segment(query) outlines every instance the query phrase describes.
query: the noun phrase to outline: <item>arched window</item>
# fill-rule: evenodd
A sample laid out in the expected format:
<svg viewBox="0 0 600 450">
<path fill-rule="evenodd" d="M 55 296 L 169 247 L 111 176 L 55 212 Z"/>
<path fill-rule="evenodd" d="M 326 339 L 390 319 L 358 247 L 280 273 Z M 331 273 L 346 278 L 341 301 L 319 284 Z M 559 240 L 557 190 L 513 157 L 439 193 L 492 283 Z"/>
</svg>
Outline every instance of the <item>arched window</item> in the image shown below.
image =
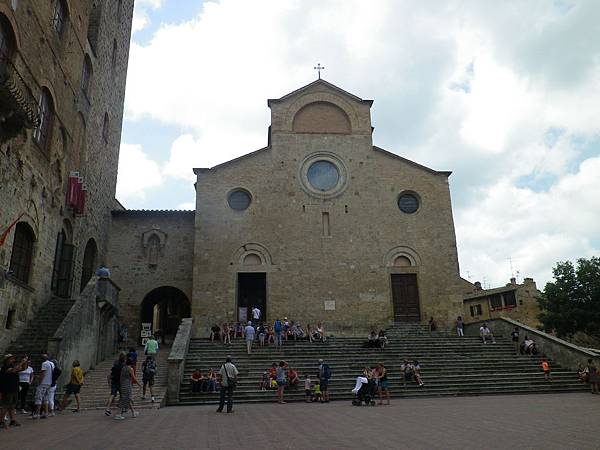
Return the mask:
<svg viewBox="0 0 600 450">
<path fill-rule="evenodd" d="M 97 254 L 98 252 L 96 243 L 94 239 L 90 238 L 87 243 L 85 248 L 84 255 L 82 263 L 82 271 L 80 287 L 80 292 L 82 292 L 93 275 L 96 268 L 97 262 Z"/>
<path fill-rule="evenodd" d="M 89 90 L 91 81 L 92 73 L 92 65 L 90 57 L 86 54 L 84 58 L 83 68 L 82 69 L 81 88 L 85 95 L 89 97 Z"/>
<path fill-rule="evenodd" d="M 82 114 L 80 112 L 79 117 L 79 133 L 77 142 L 77 146 L 75 150 L 79 156 L 78 166 L 84 162 L 86 153 L 86 125 L 85 120 Z"/>
<path fill-rule="evenodd" d="M 106 143 L 108 143 L 109 133 L 109 118 L 108 113 L 105 113 L 104 118 L 102 133 L 103 138 Z"/>
<path fill-rule="evenodd" d="M 55 0 L 54 12 L 53 19 L 53 27 L 59 38 L 62 38 L 66 28 L 67 16 L 67 9 L 64 0 Z"/>
<path fill-rule="evenodd" d="M 50 92 L 45 88 L 43 88 L 41 94 L 39 104 L 39 124 L 33 133 L 33 137 L 36 143 L 45 151 L 48 149 L 54 116 L 54 106 Z"/>
<path fill-rule="evenodd" d="M 33 246 L 35 239 L 34 233 L 30 226 L 25 222 L 19 222 L 16 226 L 9 269 L 12 273 L 13 277 L 22 282 L 27 284 L 29 281 L 32 264 L 33 250 Z"/>
<path fill-rule="evenodd" d="M 0 68 L 6 65 L 7 61 L 12 59 L 16 47 L 14 34 L 10 23 L 8 19 L 2 14 L 0 14 Z"/>
</svg>

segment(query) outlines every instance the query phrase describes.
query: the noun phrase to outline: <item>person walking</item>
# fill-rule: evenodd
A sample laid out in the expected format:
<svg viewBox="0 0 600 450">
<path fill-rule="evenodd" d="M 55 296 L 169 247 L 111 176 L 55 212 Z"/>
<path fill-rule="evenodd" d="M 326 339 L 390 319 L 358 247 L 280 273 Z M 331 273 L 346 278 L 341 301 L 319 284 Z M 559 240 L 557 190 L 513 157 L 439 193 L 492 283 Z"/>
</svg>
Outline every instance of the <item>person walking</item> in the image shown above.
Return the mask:
<svg viewBox="0 0 600 450">
<path fill-rule="evenodd" d="M 115 398 L 120 392 L 120 378 L 122 369 L 126 362 L 126 355 L 123 353 L 121 353 L 118 358 L 113 365 L 109 374 L 107 377 L 108 384 L 110 385 L 110 395 L 106 405 L 105 412 L 106 417 L 111 415 L 111 407 Z"/>
<path fill-rule="evenodd" d="M 31 366 L 31 362 L 29 358 L 25 357 L 27 361 L 27 367 L 23 371 L 19 372 L 19 408 L 23 414 L 27 414 L 28 412 L 26 409 L 26 401 L 28 392 L 30 387 L 33 382 L 34 376 L 34 370 Z"/>
<path fill-rule="evenodd" d="M 28 359 L 25 357 L 17 366 L 15 357 L 11 354 L 4 355 L 2 367 L 0 369 L 0 428 L 5 427 L 5 415 L 8 414 L 10 421 L 8 426 L 16 427 L 21 425 L 16 420 L 16 407 L 18 402 L 19 386 L 19 373 L 28 367 Z"/>
<path fill-rule="evenodd" d="M 260 309 L 256 304 L 252 309 L 252 313 L 253 325 L 257 326 L 260 322 L 261 317 L 262 313 Z"/>
<path fill-rule="evenodd" d="M 284 390 L 286 386 L 287 382 L 287 375 L 286 365 L 285 361 L 280 361 L 279 366 L 276 370 L 276 374 L 277 390 L 276 394 L 278 403 L 281 404 L 287 403 L 284 400 Z"/>
<path fill-rule="evenodd" d="M 600 373 L 597 367 L 592 359 L 588 359 L 588 363 L 587 367 L 588 373 L 588 380 L 590 384 L 591 392 L 593 394 L 600 394 L 599 386 L 600 382 Z"/>
<path fill-rule="evenodd" d="M 238 370 L 232 362 L 231 356 L 227 356 L 226 361 L 221 367 L 220 371 L 221 379 L 221 386 L 219 408 L 216 410 L 217 414 L 222 412 L 226 401 L 227 401 L 227 413 L 233 413 L 233 391 L 237 382 Z"/>
<path fill-rule="evenodd" d="M 514 349 L 516 355 L 520 354 L 519 353 L 520 346 L 519 341 L 520 335 L 519 328 L 515 327 L 513 331 L 511 333 L 511 339 Z"/>
<path fill-rule="evenodd" d="M 150 391 L 151 401 L 153 403 L 155 402 L 155 398 L 153 392 L 153 387 L 156 373 L 157 369 L 156 363 L 152 356 L 148 355 L 146 359 L 142 365 L 143 391 L 142 395 L 142 399 L 146 399 L 146 387 L 148 386 Z"/>
<path fill-rule="evenodd" d="M 49 393 L 52 383 L 52 375 L 54 367 L 47 354 L 42 354 L 42 361 L 41 370 L 39 376 L 39 383 L 36 389 L 35 398 L 35 411 L 31 419 L 46 419 L 48 416 L 48 399 Z"/>
<path fill-rule="evenodd" d="M 124 420 L 125 418 L 124 414 L 129 410 L 131 410 L 132 418 L 138 417 L 138 412 L 135 412 L 132 395 L 132 388 L 134 383 L 141 387 L 139 382 L 136 378 L 132 367 L 132 363 L 131 359 L 126 359 L 126 364 L 122 367 L 120 377 L 120 397 L 119 401 L 120 413 L 114 418 L 117 420 Z"/>
<path fill-rule="evenodd" d="M 56 359 L 50 359 L 53 366 L 52 371 L 52 380 L 50 389 L 48 391 L 48 403 L 49 417 L 54 417 L 55 413 L 55 408 L 57 384 L 58 378 L 61 376 L 62 372 Z"/>
<path fill-rule="evenodd" d="M 157 340 L 156 339 L 155 335 L 152 335 L 146 342 L 144 350 L 144 354 L 147 355 L 153 356 L 154 359 L 159 350 L 159 344 Z"/>
<path fill-rule="evenodd" d="M 248 324 L 245 329 L 245 337 L 247 349 L 247 354 L 249 355 L 251 354 L 252 346 L 255 336 L 255 330 L 253 326 L 251 321 L 249 321 Z"/>
<path fill-rule="evenodd" d="M 323 359 L 319 359 L 319 373 L 320 389 L 322 393 L 322 401 L 325 403 L 329 402 L 328 384 L 331 377 L 331 370 L 328 364 L 324 363 Z"/>
<path fill-rule="evenodd" d="M 75 413 L 80 413 L 80 391 L 84 381 L 84 375 L 78 360 L 74 360 L 72 364 L 72 369 L 71 373 L 70 380 L 66 388 L 66 392 L 61 403 L 60 409 L 63 410 L 68 406 L 69 400 L 70 395 L 74 395 L 76 402 L 77 407 L 72 411 Z"/>
<path fill-rule="evenodd" d="M 455 326 L 456 326 L 457 335 L 460 337 L 463 337 L 464 335 L 464 322 L 462 316 L 458 316 L 456 322 Z"/>
</svg>

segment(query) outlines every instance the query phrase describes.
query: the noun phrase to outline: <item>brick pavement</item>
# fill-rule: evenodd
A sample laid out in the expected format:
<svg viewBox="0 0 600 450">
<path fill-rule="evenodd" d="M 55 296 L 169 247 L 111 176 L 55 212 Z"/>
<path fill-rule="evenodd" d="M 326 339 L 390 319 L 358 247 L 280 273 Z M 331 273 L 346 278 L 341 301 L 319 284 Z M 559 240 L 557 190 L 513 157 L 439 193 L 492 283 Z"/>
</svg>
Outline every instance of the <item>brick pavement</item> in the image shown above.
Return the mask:
<svg viewBox="0 0 600 450">
<path fill-rule="evenodd" d="M 345 401 L 322 404 L 295 403 L 284 405 L 270 404 L 238 405 L 234 414 L 216 414 L 213 407 L 204 406 L 167 408 L 142 411 L 140 417 L 119 422 L 105 417 L 98 411 L 84 412 L 77 416 L 70 413 L 45 421 L 22 420 L 23 426 L 17 429 L 0 430 L 1 448 L 46 450 L 74 448 L 81 449 L 212 449 L 227 448 L 332 449 L 371 448 L 464 449 L 541 448 L 545 450 L 570 448 L 583 449 L 600 448 L 599 422 L 600 414 L 600 397 L 589 394 L 553 394 L 549 395 L 493 396 L 394 400 L 392 406 L 355 408 Z"/>
</svg>

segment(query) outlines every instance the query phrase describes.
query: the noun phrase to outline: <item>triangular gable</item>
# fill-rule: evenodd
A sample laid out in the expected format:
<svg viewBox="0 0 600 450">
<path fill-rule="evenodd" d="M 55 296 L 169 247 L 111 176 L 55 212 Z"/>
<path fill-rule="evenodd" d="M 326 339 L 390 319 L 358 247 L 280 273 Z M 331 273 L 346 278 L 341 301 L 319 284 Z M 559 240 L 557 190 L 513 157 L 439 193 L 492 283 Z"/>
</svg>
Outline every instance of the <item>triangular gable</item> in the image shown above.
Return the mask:
<svg viewBox="0 0 600 450">
<path fill-rule="evenodd" d="M 267 102 L 269 107 L 274 103 L 282 102 L 300 93 L 309 89 L 314 86 L 321 85 L 336 91 L 341 94 L 352 99 L 357 102 L 367 104 L 371 106 L 374 100 L 364 100 L 359 97 L 344 90 L 333 84 L 328 82 L 323 79 L 318 79 L 277 99 L 268 99 Z"/>
<path fill-rule="evenodd" d="M 377 146 L 373 146 L 373 150 L 380 152 L 395 159 L 398 159 L 409 165 L 425 171 L 432 174 L 449 176 L 453 173 L 450 171 L 437 171 L 417 163 L 413 161 L 386 150 Z"/>
<path fill-rule="evenodd" d="M 212 170 L 219 169 L 226 166 L 230 165 L 236 162 L 256 156 L 258 154 L 270 149 L 270 145 L 266 147 L 262 148 L 240 156 L 238 157 L 224 162 L 209 168 L 194 168 L 193 170 L 196 175 L 200 172 L 210 171 Z"/>
</svg>

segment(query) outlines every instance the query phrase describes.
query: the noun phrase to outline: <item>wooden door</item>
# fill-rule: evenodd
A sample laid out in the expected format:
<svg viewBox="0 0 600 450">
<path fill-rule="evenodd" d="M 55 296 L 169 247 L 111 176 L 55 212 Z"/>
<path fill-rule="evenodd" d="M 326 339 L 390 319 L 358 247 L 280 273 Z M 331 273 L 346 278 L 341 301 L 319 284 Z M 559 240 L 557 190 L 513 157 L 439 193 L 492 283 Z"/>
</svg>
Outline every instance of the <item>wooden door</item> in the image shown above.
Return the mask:
<svg viewBox="0 0 600 450">
<path fill-rule="evenodd" d="M 394 312 L 394 320 L 398 322 L 420 322 L 420 310 L 417 279 L 417 274 L 391 274 L 392 288 L 392 293 Z"/>
</svg>

